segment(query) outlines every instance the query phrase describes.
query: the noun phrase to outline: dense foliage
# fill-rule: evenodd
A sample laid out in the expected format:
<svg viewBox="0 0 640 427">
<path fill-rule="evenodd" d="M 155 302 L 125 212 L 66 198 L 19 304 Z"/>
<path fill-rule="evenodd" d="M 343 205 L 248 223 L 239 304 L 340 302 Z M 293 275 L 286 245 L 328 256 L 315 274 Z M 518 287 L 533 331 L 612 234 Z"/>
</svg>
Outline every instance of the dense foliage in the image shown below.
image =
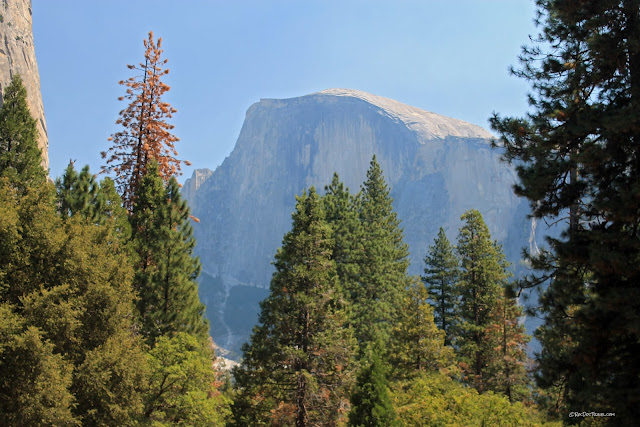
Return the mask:
<svg viewBox="0 0 640 427">
<path fill-rule="evenodd" d="M 423 374 L 416 378 L 395 383 L 392 392 L 392 399 L 397 410 L 397 414 L 405 426 L 502 426 L 506 427 L 517 426 L 560 426 L 563 424 L 546 422 L 539 412 L 520 403 L 511 404 L 505 396 L 491 392 L 480 394 L 474 389 L 464 386 L 447 376 L 432 372 Z"/>
<path fill-rule="evenodd" d="M 516 370 L 503 372 L 503 367 L 510 368 L 511 363 L 495 369 L 496 353 L 508 351 L 492 341 L 492 336 L 497 331 L 508 332 L 504 327 L 506 321 L 518 326 L 519 313 L 505 310 L 506 301 L 504 297 L 509 275 L 504 255 L 498 244 L 492 241 L 489 231 L 480 213 L 476 210 L 470 210 L 460 217 L 465 223 L 460 229 L 456 250 L 460 258 L 460 280 L 457 286 L 459 298 L 459 313 L 460 323 L 457 327 L 457 336 L 454 341 L 460 357 L 460 365 L 467 381 L 481 393 L 486 390 L 496 391 L 503 386 L 497 377 L 505 375 L 509 378 L 504 380 L 511 384 Z M 520 336 L 512 335 L 504 343 L 519 349 L 524 347 L 526 343 L 524 335 Z M 514 365 L 523 366 L 526 360 L 526 355 L 523 351 L 513 353 L 518 358 L 511 360 Z M 524 377 L 524 370 L 518 368 L 517 373 Z M 510 316 L 503 320 L 505 314 Z M 518 382 L 524 382 L 523 377 Z"/>
<path fill-rule="evenodd" d="M 541 425 L 544 420 L 534 408 L 526 408 L 521 402 L 531 404 L 531 389 L 525 368 L 527 360 L 525 349 L 528 338 L 519 322 L 522 312 L 506 283 L 509 275 L 500 246 L 493 241 L 479 211 L 465 213 L 455 249 L 441 230 L 427 258 L 426 283 L 406 275 L 406 247 L 381 169 L 374 157 L 361 193 L 352 196 L 335 174 L 321 198 L 313 188 L 298 197 L 291 231 L 284 236 L 282 248 L 277 252 L 270 294 L 261 304 L 260 324 L 255 328 L 249 344 L 245 345 L 243 362 L 235 371 L 234 425 L 344 425 L 364 426 L 421 425 L 420 419 L 445 425 L 447 417 L 460 422 L 467 416 L 471 425 L 486 423 Z M 433 313 L 442 308 L 442 294 L 446 300 L 444 321 Z M 447 410 L 438 409 L 449 399 L 457 402 Z M 434 298 L 428 294 L 427 287 L 443 291 Z M 442 396 L 423 395 L 435 387 Z M 446 326 L 453 346 L 445 344 Z"/>
<path fill-rule="evenodd" d="M 186 202 L 181 199 L 177 182 L 173 178 L 165 188 L 156 164 L 153 160 L 149 165 L 138 190 L 136 201 L 130 219 L 132 230 L 131 245 L 136 255 L 134 264 L 135 268 L 134 287 L 140 297 L 137 304 L 142 329 L 141 333 L 151 346 L 159 336 L 177 332 L 186 332 L 199 337 L 201 341 L 206 341 L 208 336 L 208 323 L 204 317 L 204 306 L 200 303 L 196 279 L 200 272 L 200 261 L 192 255 L 195 245 Z"/>
<path fill-rule="evenodd" d="M 224 425 L 229 403 L 217 389 L 219 385 L 195 279 L 199 271 L 199 261 L 191 255 L 194 244 L 189 222 L 189 211 L 179 195 L 179 188 L 174 178 L 165 187 L 156 172 L 147 179 L 160 181 L 158 186 L 149 185 L 141 200 L 154 200 L 152 220 L 144 222 L 142 216 L 129 216 L 109 177 L 98 183 L 85 166 L 78 174 L 71 163 L 55 186 L 47 180 L 35 139 L 35 121 L 30 117 L 25 100 L 26 92 L 17 77 L 5 93 L 5 102 L 0 113 L 0 312 L 0 409 L 3 426 L 78 425 Z M 136 238 L 142 227 L 157 239 L 146 243 L 154 245 L 151 263 L 157 273 L 144 282 L 156 292 L 142 292 L 133 279 L 140 276 L 140 253 Z M 145 329 L 142 314 L 137 308 L 144 299 L 153 307 L 146 315 L 153 317 L 154 327 Z"/>
<path fill-rule="evenodd" d="M 38 185 L 46 176 L 46 172 L 41 166 L 42 159 L 40 150 L 37 144 L 38 132 L 35 119 L 30 114 L 26 100 L 27 94 L 19 75 L 14 75 L 10 85 L 4 89 L 2 108 L 0 110 L 0 177 L 6 177 L 15 185 L 22 188 L 28 184 Z"/>
<path fill-rule="evenodd" d="M 358 236 L 351 236 L 359 240 L 360 249 L 356 259 L 359 267 L 357 281 L 350 290 L 350 298 L 352 306 L 352 322 L 361 350 L 368 344 L 380 341 L 388 342 L 393 327 L 399 319 L 399 311 L 402 306 L 403 295 L 409 283 L 407 272 L 408 264 L 408 247 L 403 241 L 403 233 L 397 215 L 392 206 L 392 199 L 381 168 L 374 155 L 361 190 L 357 210 L 363 232 Z"/>
<path fill-rule="evenodd" d="M 344 421 L 349 405 L 349 391 L 354 379 L 354 359 L 356 347 L 352 329 L 348 325 L 344 298 L 337 276 L 335 263 L 332 259 L 333 231 L 325 219 L 323 203 L 312 187 L 298 198 L 291 231 L 284 236 L 282 248 L 277 252 L 270 294 L 261 304 L 260 325 L 255 328 L 250 343 L 243 348 L 244 358 L 242 365 L 234 372 L 239 393 L 234 404 L 236 425 L 339 425 Z"/>
<path fill-rule="evenodd" d="M 368 427 L 387 426 L 392 427 L 401 425 L 397 418 L 390 396 L 387 374 L 388 367 L 379 355 L 380 349 L 373 347 L 369 347 L 370 353 L 367 358 L 371 361 L 361 370 L 358 376 L 356 386 L 351 399 L 352 406 L 349 416 L 349 426 L 358 427 Z"/>
<path fill-rule="evenodd" d="M 531 200 L 534 217 L 555 219 L 567 215 L 565 234 L 549 241 L 552 250 L 527 258 L 542 274 L 524 279 L 521 286 L 549 285 L 539 298 L 546 323 L 536 333 L 543 347 L 538 357 L 537 390 L 531 382 L 526 351 L 527 336 L 502 249 L 491 237 L 480 211 L 465 211 L 454 248 L 442 228 L 426 256 L 423 279 L 407 276 L 408 252 L 382 169 L 374 155 L 360 192 L 352 195 L 335 174 L 322 197 L 312 188 L 298 196 L 291 227 L 275 257 L 275 272 L 256 327 L 232 380 L 218 371 L 196 280 L 200 273 L 189 211 L 175 177 L 181 167 L 167 120 L 176 111 L 160 98 L 170 88 L 159 80 L 166 74 L 160 40 L 145 40 L 145 62 L 134 68 L 144 73 L 123 82 L 130 105 L 122 111 L 104 169 L 116 175 L 98 182 L 86 166 L 77 172 L 72 162 L 53 186 L 42 167 L 35 123 L 27 108 L 26 93 L 17 75 L 5 91 L 0 117 L 0 424 L 13 426 L 32 425 L 234 425 L 241 426 L 548 425 L 537 404 L 565 417 L 570 409 L 616 412 L 616 417 L 603 422 L 629 424 L 638 416 L 640 380 L 637 281 L 639 273 L 638 199 L 640 168 L 636 147 L 640 106 L 640 0 L 615 2 L 539 0 L 540 46 L 523 50 L 523 68 L 515 73 L 533 82 L 532 111 L 526 119 L 493 117 L 492 125 L 500 133 L 506 160 L 515 162 L 520 179 L 515 192 Z"/>
<path fill-rule="evenodd" d="M 610 423 L 633 424 L 640 415 L 640 269 L 639 207 L 640 155 L 638 142 L 640 123 L 640 0 L 607 1 L 591 0 L 580 1 L 538 0 L 540 34 L 534 47 L 524 48 L 521 58 L 522 67 L 513 73 L 533 84 L 530 96 L 531 111 L 525 118 L 503 118 L 495 115 L 491 121 L 505 150 L 505 160 L 515 163 L 520 181 L 514 191 L 530 200 L 534 216 L 562 223 L 565 232 L 558 238 L 549 240 L 550 250 L 530 259 L 540 275 L 530 277 L 525 286 L 548 284 L 540 299 L 545 323 L 536 333 L 543 347 L 539 355 L 539 384 L 548 390 L 560 390 L 556 408 L 564 418 L 569 411 L 580 408 L 617 413 Z"/>
</svg>

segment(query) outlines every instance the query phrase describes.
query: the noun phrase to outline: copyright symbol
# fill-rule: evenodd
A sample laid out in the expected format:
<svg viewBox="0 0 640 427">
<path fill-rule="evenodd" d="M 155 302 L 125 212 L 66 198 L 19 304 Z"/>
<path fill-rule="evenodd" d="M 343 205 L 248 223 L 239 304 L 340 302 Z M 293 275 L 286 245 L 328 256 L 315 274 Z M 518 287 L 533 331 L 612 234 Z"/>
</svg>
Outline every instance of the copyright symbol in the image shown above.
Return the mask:
<svg viewBox="0 0 640 427">
<path fill-rule="evenodd" d="M 569 415 L 569 417 L 574 417 L 575 416 L 575 412 L 570 412 Z"/>
</svg>

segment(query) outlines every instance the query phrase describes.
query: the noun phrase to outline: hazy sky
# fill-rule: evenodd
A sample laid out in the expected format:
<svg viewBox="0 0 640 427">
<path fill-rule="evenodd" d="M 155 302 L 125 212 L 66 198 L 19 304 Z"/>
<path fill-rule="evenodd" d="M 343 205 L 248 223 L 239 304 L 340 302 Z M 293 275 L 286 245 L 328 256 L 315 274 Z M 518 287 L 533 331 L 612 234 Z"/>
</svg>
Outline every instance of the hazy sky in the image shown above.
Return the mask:
<svg viewBox="0 0 640 427">
<path fill-rule="evenodd" d="M 177 145 L 180 157 L 193 162 L 179 181 L 190 176 L 193 168 L 215 168 L 231 152 L 241 128 L 247 108 L 261 98 L 287 98 L 300 96 L 330 88 L 353 88 L 394 99 L 436 113 L 469 121 L 487 128 L 492 110 L 508 115 L 522 115 L 526 110 L 527 84 L 508 74 L 509 65 L 516 65 L 520 48 L 536 30 L 533 24 L 535 9 L 533 0 L 291 0 L 219 1 L 207 0 L 91 0 L 32 0 L 34 38 L 49 137 L 50 174 L 54 177 L 61 175 L 70 158 L 79 166 L 89 164 L 95 173 L 103 162 L 98 153 L 108 148 L 107 138 L 119 129 L 114 123 L 125 103 L 116 100 L 126 90 L 117 83 L 133 75 L 126 65 L 143 61 L 143 42 L 149 30 L 163 39 L 164 56 L 171 72 L 164 81 L 172 88 L 165 97 L 178 111 L 173 120 L 175 134 L 182 140 Z"/>
</svg>

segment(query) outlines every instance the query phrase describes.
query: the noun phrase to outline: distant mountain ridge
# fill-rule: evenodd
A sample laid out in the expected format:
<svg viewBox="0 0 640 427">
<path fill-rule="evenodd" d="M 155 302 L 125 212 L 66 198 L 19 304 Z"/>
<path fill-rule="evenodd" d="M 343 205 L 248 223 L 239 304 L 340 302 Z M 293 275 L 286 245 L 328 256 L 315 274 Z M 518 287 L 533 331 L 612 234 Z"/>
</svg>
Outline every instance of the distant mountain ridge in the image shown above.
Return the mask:
<svg viewBox="0 0 640 427">
<path fill-rule="evenodd" d="M 515 170 L 500 160 L 500 151 L 490 148 L 492 135 L 481 127 L 409 106 L 387 98 L 349 89 L 329 89 L 324 91 L 291 99 L 263 99 L 249 108 L 234 150 L 209 177 L 199 182 L 195 190 L 185 192 L 193 214 L 201 220 L 194 228 L 197 241 L 196 252 L 200 257 L 209 282 L 217 285 L 201 285 L 201 293 L 210 306 L 208 313 L 214 325 L 214 340 L 220 345 L 237 352 L 241 343 L 249 338 L 250 328 L 236 325 L 238 317 L 255 317 L 259 307 L 244 307 L 247 316 L 229 312 L 238 308 L 227 306 L 227 299 L 231 294 L 237 303 L 245 292 L 248 300 L 258 300 L 258 295 L 265 295 L 273 269 L 271 262 L 285 232 L 289 230 L 296 194 L 313 185 L 320 191 L 329 183 L 335 170 L 353 193 L 358 192 L 374 153 L 384 171 L 411 253 L 410 274 L 422 274 L 423 259 L 440 226 L 444 227 L 450 239 L 455 240 L 462 213 L 474 207 L 482 213 L 494 238 L 503 243 L 508 258 L 517 268 L 522 246 L 539 246 L 541 237 L 535 233 L 536 224 L 527 217 L 529 210 L 527 202 L 515 196 L 511 188 L 515 181 Z M 194 188 L 193 180 L 186 180 L 185 188 Z M 194 178 L 205 176 L 202 170 Z"/>
</svg>

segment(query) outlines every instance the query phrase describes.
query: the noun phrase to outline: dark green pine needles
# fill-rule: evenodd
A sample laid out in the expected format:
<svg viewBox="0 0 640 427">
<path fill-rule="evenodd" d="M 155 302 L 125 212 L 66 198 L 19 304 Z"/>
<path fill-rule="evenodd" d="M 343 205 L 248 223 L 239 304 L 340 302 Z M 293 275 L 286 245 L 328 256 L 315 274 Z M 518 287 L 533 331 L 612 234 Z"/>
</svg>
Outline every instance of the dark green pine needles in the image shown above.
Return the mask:
<svg viewBox="0 0 640 427">
<path fill-rule="evenodd" d="M 640 414 L 640 209 L 640 0 L 613 1 L 589 0 L 582 1 L 538 0 L 540 36 L 534 39 L 536 46 L 523 48 L 520 68 L 513 73 L 529 82 L 534 90 L 528 96 L 531 112 L 524 118 L 502 118 L 496 115 L 491 120 L 492 127 L 500 136 L 499 145 L 504 147 L 506 160 L 515 164 L 520 182 L 515 187 L 516 193 L 530 200 L 534 216 L 558 223 L 565 229 L 560 239 L 550 239 L 550 251 L 531 259 L 532 265 L 541 272 L 525 285 L 549 284 L 540 301 L 545 323 L 536 333 L 543 347 L 538 359 L 540 368 L 539 384 L 550 391 L 560 391 L 557 401 L 566 403 L 567 407 L 559 411 L 564 416 L 575 408 L 588 408 L 600 412 L 616 412 L 616 417 L 607 421 L 618 424 L 636 424 Z"/>
<path fill-rule="evenodd" d="M 35 119 L 31 116 L 26 99 L 27 93 L 19 75 L 15 75 L 11 83 L 4 91 L 2 108 L 0 110 L 0 177 L 7 177 L 13 185 L 23 189 L 29 185 L 40 184 L 46 180 L 47 173 L 41 165 L 42 161 L 41 152 L 37 144 L 38 134 Z"/>
<path fill-rule="evenodd" d="M 261 304 L 260 325 L 254 328 L 250 343 L 243 347 L 244 357 L 242 365 L 234 371 L 238 393 L 234 405 L 235 425 L 270 425 L 274 424 L 303 426 L 316 425 L 336 425 L 344 421 L 349 398 L 348 394 L 354 379 L 355 340 L 351 329 L 347 325 L 348 318 L 345 309 L 345 302 L 336 271 L 336 264 L 332 258 L 333 232 L 326 220 L 322 200 L 313 188 L 298 197 L 291 231 L 284 236 L 282 246 L 276 254 L 275 270 L 271 283 L 270 294 Z"/>
<path fill-rule="evenodd" d="M 351 291 L 353 315 L 352 322 L 359 343 L 363 349 L 365 344 L 378 341 L 387 342 L 391 334 L 391 330 L 399 318 L 398 311 L 402 305 L 404 293 L 410 283 L 407 273 L 408 264 L 408 247 L 403 241 L 403 234 L 397 214 L 393 210 L 392 199 L 381 169 L 374 155 L 367 173 L 367 178 L 362 188 L 358 209 L 362 230 L 361 244 L 358 257 L 359 269 L 358 281 Z"/>
<path fill-rule="evenodd" d="M 173 332 L 187 332 L 205 341 L 208 336 L 208 323 L 204 317 L 204 306 L 200 303 L 196 279 L 200 272 L 200 260 L 192 255 L 195 246 L 188 207 L 181 198 L 177 181 L 173 177 L 165 188 L 154 161 L 149 167 L 136 194 L 137 198 L 131 217 L 133 247 L 137 256 L 134 281 L 134 287 L 139 294 L 138 307 L 143 334 L 149 344 L 153 344 L 158 337 Z"/>
<path fill-rule="evenodd" d="M 459 262 L 453 247 L 447 238 L 444 228 L 440 227 L 438 234 L 425 259 L 425 266 L 423 279 L 434 309 L 435 321 L 438 327 L 445 332 L 445 345 L 451 345 L 455 327 L 458 322 L 458 294 L 456 285 L 459 275 Z"/>
</svg>

